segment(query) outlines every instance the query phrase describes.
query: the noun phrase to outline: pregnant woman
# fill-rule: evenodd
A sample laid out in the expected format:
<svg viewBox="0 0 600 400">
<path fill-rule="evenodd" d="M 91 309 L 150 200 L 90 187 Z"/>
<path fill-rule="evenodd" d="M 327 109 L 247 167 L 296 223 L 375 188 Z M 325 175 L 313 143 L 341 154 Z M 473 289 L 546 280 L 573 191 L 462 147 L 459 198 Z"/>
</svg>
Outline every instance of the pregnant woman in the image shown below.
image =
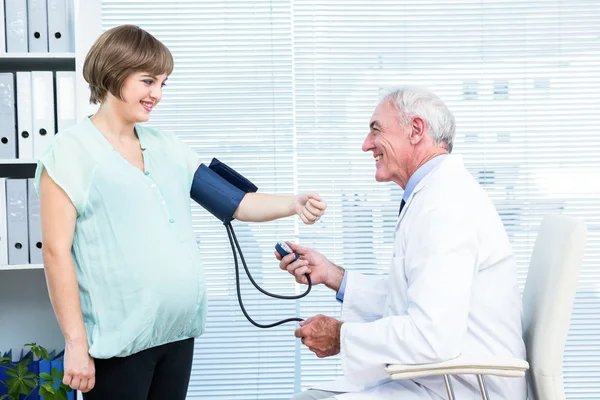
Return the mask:
<svg viewBox="0 0 600 400">
<path fill-rule="evenodd" d="M 35 184 L 40 192 L 44 264 L 51 301 L 65 340 L 65 383 L 83 392 L 85 400 L 135 400 L 158 399 L 183 400 L 186 395 L 191 369 L 194 339 L 203 333 L 207 309 L 206 282 L 191 224 L 190 192 L 196 171 L 204 166 L 193 151 L 174 135 L 139 124 L 148 121 L 151 113 L 161 100 L 163 87 L 173 69 L 173 59 L 169 50 L 149 33 L 135 26 L 125 25 L 108 30 L 98 38 L 85 59 L 83 73 L 91 91 L 91 102 L 99 105 L 97 112 L 55 136 L 51 145 L 38 161 Z M 298 214 L 306 224 L 314 223 L 324 212 L 326 205 L 316 194 L 289 196 L 248 193 L 237 198 L 231 211 L 235 219 L 255 222 L 268 221 Z"/>
</svg>

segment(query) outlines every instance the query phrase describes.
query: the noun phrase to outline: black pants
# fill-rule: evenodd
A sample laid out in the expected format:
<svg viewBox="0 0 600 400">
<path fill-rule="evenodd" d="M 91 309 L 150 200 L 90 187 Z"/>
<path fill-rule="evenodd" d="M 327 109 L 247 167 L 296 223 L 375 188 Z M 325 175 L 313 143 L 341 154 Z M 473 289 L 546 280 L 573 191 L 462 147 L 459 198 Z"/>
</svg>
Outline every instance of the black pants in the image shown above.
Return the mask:
<svg viewBox="0 0 600 400">
<path fill-rule="evenodd" d="M 117 357 L 109 359 L 95 359 L 96 380 L 95 386 L 90 392 L 83 394 L 84 400 L 185 400 L 190 379 L 194 342 L 194 338 L 181 341 L 167 344 L 146 350 L 127 357 Z"/>
</svg>

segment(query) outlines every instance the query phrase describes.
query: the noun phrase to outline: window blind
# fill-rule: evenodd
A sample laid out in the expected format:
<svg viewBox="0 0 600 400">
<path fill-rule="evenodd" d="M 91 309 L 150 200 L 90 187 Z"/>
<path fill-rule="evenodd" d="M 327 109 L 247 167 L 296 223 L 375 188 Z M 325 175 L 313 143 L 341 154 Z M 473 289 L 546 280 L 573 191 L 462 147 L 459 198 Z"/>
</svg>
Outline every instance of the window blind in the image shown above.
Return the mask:
<svg viewBox="0 0 600 400">
<path fill-rule="evenodd" d="M 149 124 L 173 131 L 194 148 L 205 162 L 216 156 L 254 181 L 263 192 L 288 193 L 315 190 L 330 204 L 326 214 L 318 224 L 306 227 L 293 218 L 262 224 L 233 224 L 252 272 L 265 289 L 285 294 L 300 293 L 292 278 L 280 271 L 272 253 L 275 240 L 292 240 L 317 249 L 342 266 L 375 274 L 385 274 L 391 254 L 392 234 L 402 193 L 397 185 L 374 182 L 374 159 L 360 150 L 371 114 L 382 92 L 401 84 L 425 85 L 441 96 L 457 117 L 457 136 L 454 152 L 463 155 L 468 168 L 491 196 L 504 222 L 517 257 L 521 286 L 524 282 L 537 230 L 544 214 L 557 211 L 584 219 L 588 227 L 588 241 L 564 361 L 565 384 L 568 399 L 600 398 L 600 112 L 600 3 L 590 0 L 464 1 L 323 0 L 133 1 L 103 0 L 103 29 L 126 23 L 138 24 L 162 40 L 174 54 L 176 67 Z M 192 204 L 195 231 L 208 279 L 209 311 L 206 334 L 197 341 L 189 399 L 290 399 L 295 392 L 341 375 L 338 357 L 320 360 L 299 345 L 293 337 L 294 323 L 266 331 L 253 327 L 243 316 L 236 301 L 233 262 L 225 229 L 207 212 Z M 308 297 L 297 302 L 267 299 L 245 283 L 242 290 L 249 313 L 262 323 L 296 315 L 304 318 L 320 313 L 339 317 L 339 307 L 330 291 L 317 287 Z"/>
</svg>

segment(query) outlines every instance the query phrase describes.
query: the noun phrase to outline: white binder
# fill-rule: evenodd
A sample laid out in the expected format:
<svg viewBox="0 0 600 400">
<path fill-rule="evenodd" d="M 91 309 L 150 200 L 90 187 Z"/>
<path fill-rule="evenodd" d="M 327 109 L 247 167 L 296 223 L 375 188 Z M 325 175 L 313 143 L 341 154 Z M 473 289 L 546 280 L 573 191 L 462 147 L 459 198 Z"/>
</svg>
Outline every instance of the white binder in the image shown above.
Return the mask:
<svg viewBox="0 0 600 400">
<path fill-rule="evenodd" d="M 14 92 L 14 73 L 0 73 L 0 159 L 12 159 L 16 158 L 16 145 L 17 141 L 16 134 L 15 111 Z"/>
<path fill-rule="evenodd" d="M 0 265 L 8 265 L 8 247 L 7 224 L 7 214 L 6 191 L 6 178 L 0 178 Z"/>
<path fill-rule="evenodd" d="M 23 159 L 33 159 L 33 139 L 32 94 L 32 83 L 31 72 L 17 72 L 17 125 L 18 147 L 18 158 Z"/>
<path fill-rule="evenodd" d="M 77 120 L 76 115 L 76 75 L 74 71 L 56 71 L 56 78 L 57 117 L 58 133 L 76 124 Z"/>
<path fill-rule="evenodd" d="M 69 0 L 48 0 L 48 30 L 49 52 L 74 52 L 74 26 L 73 15 L 74 11 Z"/>
<path fill-rule="evenodd" d="M 7 220 L 8 240 L 8 264 L 14 265 L 17 264 L 28 264 L 29 256 L 28 241 L 27 183 L 27 179 L 6 179 L 7 211 L 8 216 Z"/>
<path fill-rule="evenodd" d="M 32 264 L 43 264 L 42 249 L 42 237 L 40 213 L 40 200 L 34 185 L 34 179 L 30 178 L 27 181 L 28 211 L 28 231 L 29 235 L 28 239 L 29 247 L 29 262 Z"/>
<path fill-rule="evenodd" d="M 48 52 L 48 25 L 47 4 L 47 0 L 27 0 L 28 28 L 29 52 Z"/>
<path fill-rule="evenodd" d="M 32 78 L 33 132 L 33 155 L 36 159 L 41 157 L 50 143 L 55 133 L 54 104 L 53 76 L 51 71 L 31 71 Z"/>
<path fill-rule="evenodd" d="M 4 9 L 5 13 L 6 37 L 6 42 L 7 52 L 11 52 L 28 53 L 28 33 L 27 10 L 27 2 L 23 0 L 5 0 L 5 5 Z"/>
</svg>

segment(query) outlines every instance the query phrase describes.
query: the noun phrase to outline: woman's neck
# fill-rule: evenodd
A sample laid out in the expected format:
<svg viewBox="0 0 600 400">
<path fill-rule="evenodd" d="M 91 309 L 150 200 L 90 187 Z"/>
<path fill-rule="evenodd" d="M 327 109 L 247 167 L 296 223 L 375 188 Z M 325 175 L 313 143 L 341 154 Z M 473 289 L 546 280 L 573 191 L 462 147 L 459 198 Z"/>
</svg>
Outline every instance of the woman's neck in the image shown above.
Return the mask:
<svg viewBox="0 0 600 400">
<path fill-rule="evenodd" d="M 110 110 L 108 104 L 102 104 L 94 115 L 90 119 L 91 121 L 102 134 L 108 137 L 118 139 L 130 138 L 135 137 L 135 123 L 126 121 L 117 113 Z"/>
</svg>

